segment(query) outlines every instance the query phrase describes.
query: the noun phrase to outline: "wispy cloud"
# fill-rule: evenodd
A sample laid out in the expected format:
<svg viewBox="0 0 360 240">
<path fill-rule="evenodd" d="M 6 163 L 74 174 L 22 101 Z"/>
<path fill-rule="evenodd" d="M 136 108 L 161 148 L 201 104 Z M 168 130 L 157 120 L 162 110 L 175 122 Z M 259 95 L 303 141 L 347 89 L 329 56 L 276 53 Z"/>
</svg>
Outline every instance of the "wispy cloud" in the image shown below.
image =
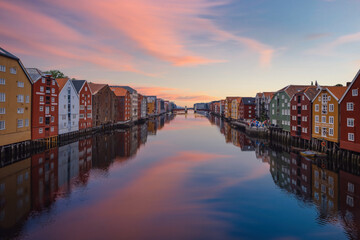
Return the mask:
<svg viewBox="0 0 360 240">
<path fill-rule="evenodd" d="M 329 55 L 333 54 L 337 47 L 339 47 L 339 46 L 351 43 L 360 43 L 360 32 L 356 32 L 358 33 L 349 34 L 338 37 L 334 40 L 326 44 L 322 44 L 322 45 L 316 48 L 311 49 L 306 53 L 314 54 L 325 55 Z"/>
<path fill-rule="evenodd" d="M 161 61 L 167 62 L 175 66 L 189 66 L 222 62 L 227 61 L 221 57 L 211 57 L 196 53 L 192 48 L 190 43 L 198 36 L 205 36 L 217 42 L 232 41 L 237 42 L 249 50 L 258 54 L 260 65 L 265 66 L 270 65 L 275 49 L 254 39 L 233 34 L 218 27 L 211 18 L 203 16 L 214 16 L 214 8 L 228 3 L 228 0 L 131 0 L 108 0 L 104 1 L 88 0 L 66 0 L 50 2 L 44 0 L 22 1 L 20 5 L 12 1 L 1 1 L 0 9 L 0 37 L 10 39 L 5 44 L 19 52 L 49 59 L 53 61 L 60 59 L 80 63 L 87 63 L 115 71 L 125 71 L 154 76 L 141 70 L 141 62 L 145 61 L 141 56 L 146 55 Z"/>
<path fill-rule="evenodd" d="M 305 37 L 308 40 L 315 40 L 331 36 L 331 33 L 312 33 L 314 34 L 310 34 Z"/>
</svg>

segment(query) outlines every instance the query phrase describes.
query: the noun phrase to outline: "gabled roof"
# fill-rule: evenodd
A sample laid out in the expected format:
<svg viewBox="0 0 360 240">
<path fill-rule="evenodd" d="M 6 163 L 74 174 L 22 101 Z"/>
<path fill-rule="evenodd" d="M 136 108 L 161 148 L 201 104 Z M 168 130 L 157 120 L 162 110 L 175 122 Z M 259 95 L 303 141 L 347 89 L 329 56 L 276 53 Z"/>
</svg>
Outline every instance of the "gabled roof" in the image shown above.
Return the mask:
<svg viewBox="0 0 360 240">
<path fill-rule="evenodd" d="M 338 86 L 327 86 L 325 87 L 319 87 L 319 91 L 313 99 L 312 101 L 314 101 L 321 92 L 322 90 L 326 90 L 327 91 L 339 102 L 340 98 L 341 99 L 345 92 L 347 88 L 348 87 Z"/>
<path fill-rule="evenodd" d="M 328 91 L 332 93 L 337 99 L 339 101 L 341 99 L 345 92 L 347 88 L 348 87 L 338 86 L 333 86 L 331 87 L 327 87 Z"/>
<path fill-rule="evenodd" d="M 17 61 L 25 74 L 31 84 L 33 84 L 32 80 L 27 71 L 23 65 L 20 59 L 14 55 L 0 47 L 0 55 L 3 56 L 16 60 L 17 60 Z"/>
<path fill-rule="evenodd" d="M 110 87 L 110 88 L 114 93 L 116 96 L 126 96 L 126 95 L 129 91 L 127 89 L 123 88 L 114 87 Z"/>
<path fill-rule="evenodd" d="M 265 92 L 263 93 L 265 97 L 269 97 L 272 98 L 275 93 L 276 92 Z"/>
<path fill-rule="evenodd" d="M 59 86 L 59 92 L 61 92 L 61 91 L 64 87 L 69 79 L 70 78 L 59 78 L 55 79 L 57 83 Z"/>
<path fill-rule="evenodd" d="M 341 98 L 339 102 L 342 102 L 343 98 L 347 95 L 348 91 L 352 88 L 352 86 L 355 82 L 358 78 L 359 80 L 360 73 L 360 69 L 355 76 L 351 83 L 347 88 L 347 89 Z"/>
<path fill-rule="evenodd" d="M 243 104 L 246 105 L 254 105 L 255 103 L 255 98 L 249 97 L 243 97 L 242 100 Z"/>
<path fill-rule="evenodd" d="M 41 79 L 44 74 L 42 71 L 36 68 L 26 68 L 27 71 L 30 77 L 34 83 L 38 81 L 40 79 Z"/>
<path fill-rule="evenodd" d="M 86 80 L 71 80 L 78 94 L 79 94 L 79 93 L 83 86 L 86 82 Z"/>
<path fill-rule="evenodd" d="M 320 90 L 319 89 L 317 86 L 310 86 L 308 87 L 303 90 L 297 93 L 301 93 L 303 94 L 311 101 L 315 98 Z"/>
<path fill-rule="evenodd" d="M 134 89 L 128 86 L 111 86 L 109 87 L 116 88 L 124 88 L 130 92 L 131 94 L 136 93 L 138 92 Z"/>
<path fill-rule="evenodd" d="M 288 86 L 283 90 L 283 92 L 284 90 L 291 99 L 294 95 L 295 94 L 300 91 L 305 89 L 306 88 L 310 86 L 308 85 L 290 85 Z"/>
<path fill-rule="evenodd" d="M 19 61 L 20 59 L 14 55 L 0 47 L 0 55 L 11 58 L 15 60 Z"/>
<path fill-rule="evenodd" d="M 88 83 L 90 89 L 92 93 L 92 95 L 94 95 L 100 90 L 106 86 L 109 86 L 106 84 L 98 84 L 90 82 L 91 83 Z"/>
</svg>

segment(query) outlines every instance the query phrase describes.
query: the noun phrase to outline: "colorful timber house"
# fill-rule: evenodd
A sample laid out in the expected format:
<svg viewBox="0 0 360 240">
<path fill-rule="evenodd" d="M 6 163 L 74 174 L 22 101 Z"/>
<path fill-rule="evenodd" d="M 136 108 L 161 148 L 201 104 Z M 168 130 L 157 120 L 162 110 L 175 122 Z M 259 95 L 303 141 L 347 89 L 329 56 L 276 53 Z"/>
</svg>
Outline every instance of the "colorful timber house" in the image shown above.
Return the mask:
<svg viewBox="0 0 360 240">
<path fill-rule="evenodd" d="M 119 122 L 126 122 L 130 121 L 131 117 L 130 112 L 131 114 L 131 100 L 130 93 L 127 89 L 123 88 L 114 87 L 110 87 L 110 88 L 114 93 L 117 99 L 117 117 L 116 121 Z"/>
<path fill-rule="evenodd" d="M 138 117 L 139 121 L 141 119 L 145 119 L 147 116 L 147 101 L 146 96 L 139 94 L 138 95 L 138 111 L 139 109 Z"/>
<path fill-rule="evenodd" d="M 329 86 L 327 87 L 320 87 L 319 91 L 312 101 L 312 138 L 316 139 L 322 142 L 326 140 L 327 147 L 331 147 L 334 146 L 334 143 L 339 143 L 340 133 L 339 129 L 340 125 L 340 107 L 339 102 L 346 90 L 346 87 L 338 86 Z"/>
<path fill-rule="evenodd" d="M 72 82 L 75 88 L 78 95 L 79 101 L 79 130 L 82 131 L 93 128 L 92 127 L 92 94 L 88 84 L 86 80 L 72 80 Z"/>
<path fill-rule="evenodd" d="M 240 103 L 242 98 L 240 97 L 236 97 L 232 99 L 231 103 L 231 107 L 230 118 L 233 120 L 237 120 L 239 116 L 239 109 Z"/>
<path fill-rule="evenodd" d="M 291 118 L 290 122 L 291 132 L 291 136 L 300 138 L 306 140 L 310 141 L 312 137 L 312 102 L 315 97 L 320 90 L 315 86 L 310 86 L 299 92 L 295 93 L 295 94 L 291 100 L 290 105 L 291 109 L 290 112 Z"/>
<path fill-rule="evenodd" d="M 92 96 L 92 121 L 93 127 L 99 127 L 117 122 L 117 99 L 114 93 L 107 84 L 98 84 L 89 82 L 91 83 L 88 83 L 91 90 Z"/>
<path fill-rule="evenodd" d="M 270 103 L 270 116 L 271 124 L 282 129 L 287 132 L 290 132 L 290 101 L 295 93 L 296 93 L 304 89 L 309 86 L 293 85 L 289 85 L 275 93 Z"/>
<path fill-rule="evenodd" d="M 241 101 L 239 105 L 239 113 L 238 118 L 241 119 L 246 120 L 253 119 L 256 117 L 255 112 L 256 105 L 255 100 L 255 98 L 249 97 L 244 97 L 240 99 L 242 100 Z"/>
<path fill-rule="evenodd" d="M 155 116 L 157 114 L 156 103 L 156 96 L 146 96 L 147 102 L 147 115 L 150 116 Z"/>
<path fill-rule="evenodd" d="M 58 123 L 58 127 L 59 135 L 63 134 L 67 134 L 75 132 L 79 130 L 79 97 L 77 91 L 74 86 L 72 80 L 68 78 L 58 78 L 56 80 L 59 86 L 59 99 L 58 103 L 59 105 L 58 109 L 59 109 L 58 119 L 59 119 Z"/>
<path fill-rule="evenodd" d="M 31 139 L 31 117 L 32 95 L 32 81 L 31 79 L 19 58 L 0 47 L 0 146 L 8 145 L 16 143 L 28 143 Z"/>
<path fill-rule="evenodd" d="M 224 116 L 226 119 L 230 119 L 231 118 L 232 106 L 232 101 L 236 98 L 238 97 L 226 97 L 225 101 L 224 112 Z"/>
<path fill-rule="evenodd" d="M 58 114 L 59 116 L 58 105 L 59 87 L 57 83 L 53 77 L 49 74 L 45 74 L 38 69 L 34 68 L 26 68 L 33 82 L 32 95 L 32 122 L 31 120 L 32 128 L 32 140 L 47 139 L 51 139 L 51 141 L 55 142 L 58 135 Z"/>
<path fill-rule="evenodd" d="M 358 152 L 360 152 L 360 70 L 359 70 L 352 82 L 349 85 L 345 93 L 340 100 L 340 110 L 341 114 L 340 119 L 341 124 L 340 131 L 340 147 L 347 150 Z"/>
</svg>

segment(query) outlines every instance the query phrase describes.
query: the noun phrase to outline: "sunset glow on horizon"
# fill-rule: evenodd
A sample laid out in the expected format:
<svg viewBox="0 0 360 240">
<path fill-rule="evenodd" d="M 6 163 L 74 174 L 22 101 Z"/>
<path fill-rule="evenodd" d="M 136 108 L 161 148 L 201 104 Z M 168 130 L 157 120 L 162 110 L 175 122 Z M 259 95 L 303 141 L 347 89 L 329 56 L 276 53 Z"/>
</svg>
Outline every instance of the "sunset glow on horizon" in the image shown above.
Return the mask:
<svg viewBox="0 0 360 240">
<path fill-rule="evenodd" d="M 356 50 L 360 49 L 360 17 L 358 13 L 360 9 L 360 2 L 355 0 L 306 0 L 298 2 L 282 0 L 273 1 L 255 0 L 251 1 L 233 0 L 116 0 L 95 1 L 91 0 L 63 1 L 43 0 L 0 0 L 0 46 L 19 57 L 26 67 L 34 67 L 44 70 L 57 69 L 64 72 L 67 76 L 99 83 L 126 85 L 136 88 L 141 94 L 154 95 L 172 101 L 181 106 L 190 106 L 194 103 L 223 99 L 227 96 L 255 96 L 256 92 L 275 91 L 289 84 L 308 84 L 316 80 L 321 84 L 327 85 L 344 84 L 352 80 L 360 65 L 360 58 Z"/>
</svg>

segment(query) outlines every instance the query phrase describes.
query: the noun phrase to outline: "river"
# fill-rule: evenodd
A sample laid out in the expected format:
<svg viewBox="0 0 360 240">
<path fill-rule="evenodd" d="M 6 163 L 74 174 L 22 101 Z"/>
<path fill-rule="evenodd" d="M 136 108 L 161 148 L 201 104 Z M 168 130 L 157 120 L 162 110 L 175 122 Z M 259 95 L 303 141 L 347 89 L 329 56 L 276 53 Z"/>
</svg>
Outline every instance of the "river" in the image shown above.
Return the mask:
<svg viewBox="0 0 360 240">
<path fill-rule="evenodd" d="M 356 239 L 360 237 L 360 176 L 338 168 L 329 161 L 313 161 L 290 152 L 280 146 L 246 137 L 241 131 L 230 128 L 227 123 L 216 117 L 209 117 L 199 114 L 190 113 L 173 116 L 164 116 L 129 129 L 100 134 L 43 152 L 0 168 L 0 239 L 196 239 Z"/>
</svg>

